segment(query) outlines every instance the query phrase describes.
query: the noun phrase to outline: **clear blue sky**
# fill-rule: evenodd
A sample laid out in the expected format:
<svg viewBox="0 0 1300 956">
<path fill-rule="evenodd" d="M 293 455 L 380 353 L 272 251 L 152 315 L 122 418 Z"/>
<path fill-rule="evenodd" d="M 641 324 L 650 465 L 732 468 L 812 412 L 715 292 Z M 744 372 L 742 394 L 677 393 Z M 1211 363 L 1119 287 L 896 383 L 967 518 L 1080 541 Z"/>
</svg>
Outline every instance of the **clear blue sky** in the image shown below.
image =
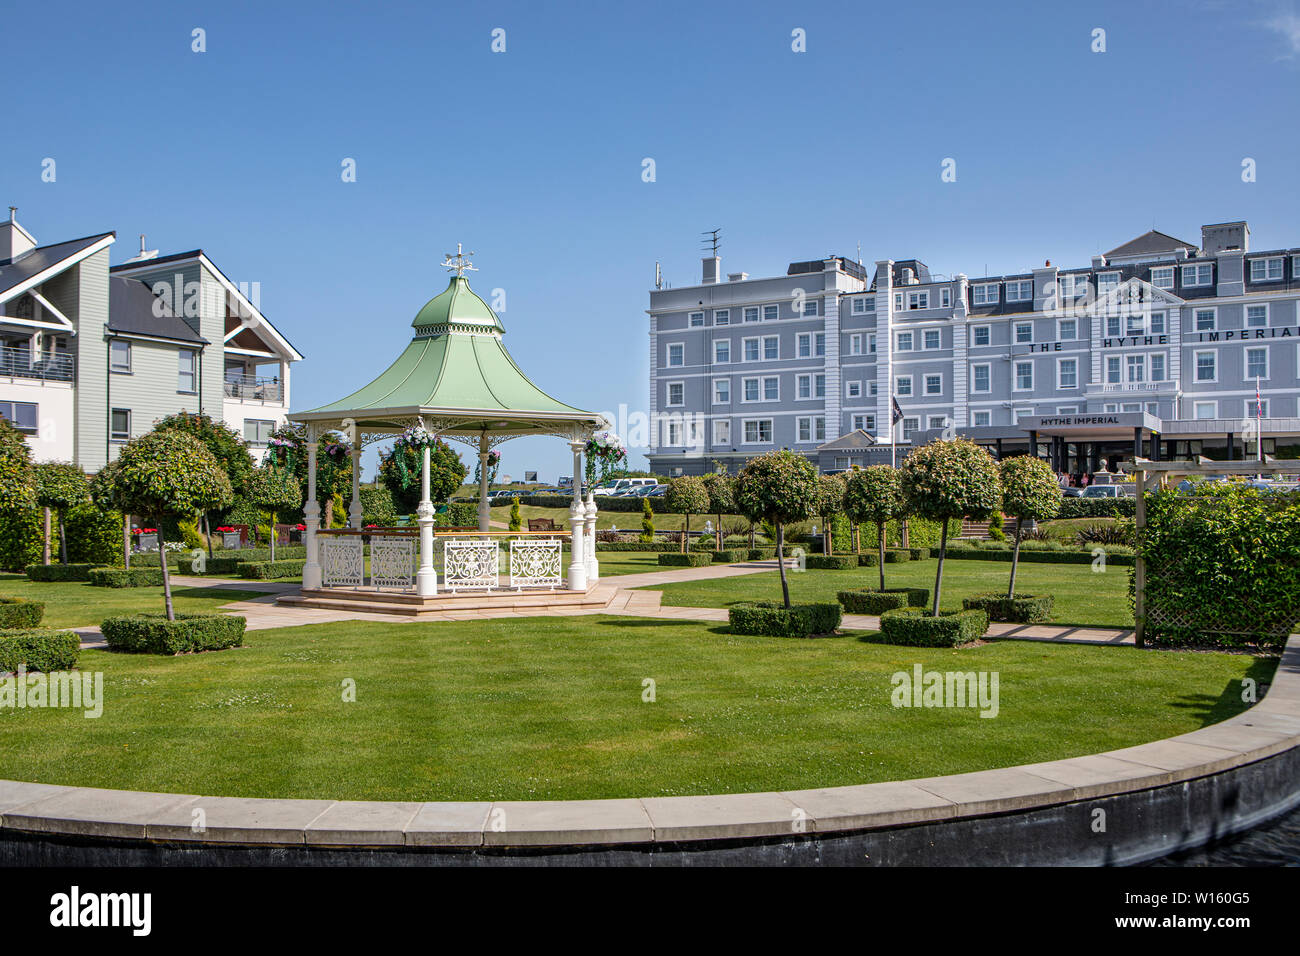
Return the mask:
<svg viewBox="0 0 1300 956">
<path fill-rule="evenodd" d="M 562 399 L 593 410 L 643 409 L 648 399 L 646 314 L 656 258 L 674 285 L 698 282 L 700 231 L 721 226 L 723 270 L 778 274 L 789 261 L 835 254 L 924 259 L 938 273 L 1025 270 L 1046 258 L 1074 265 L 1153 226 L 1195 243 L 1202 223 L 1247 218 L 1256 249 L 1300 244 L 1297 107 L 1300 84 L 1300 22 L 1294 2 L 936 4 L 470 3 L 457 4 L 20 3 L 5 12 L 7 111 L 0 180 L 20 219 L 43 243 L 117 229 L 114 263 L 135 253 L 140 231 L 164 254 L 201 246 L 235 282 L 261 282 L 263 312 L 307 355 L 294 374 L 295 408 L 333 400 L 373 377 L 405 346 L 413 313 L 446 284 L 441 255 L 460 241 L 475 251 L 477 290 L 506 289 L 506 344 L 538 384 Z M 527 439 L 502 446 L 506 474 L 538 469 L 547 481 L 570 471 L 567 449 L 557 440 Z M 1258 182 L 1241 182 L 1242 158 L 1257 160 Z M 940 182 L 943 158 L 957 159 L 957 182 Z M 57 183 L 40 181 L 43 158 L 57 160 Z M 340 181 L 344 157 L 357 160 L 357 183 Z M 207 53 L 191 52 L 191 30 L 206 30 Z M 791 52 L 792 29 L 806 30 L 807 53 Z M 1105 28 L 1107 52 L 1091 53 L 1093 29 Z M 657 182 L 642 182 L 642 158 L 655 158 Z M 491 52 L 492 29 L 506 30 L 506 53 Z"/>
</svg>

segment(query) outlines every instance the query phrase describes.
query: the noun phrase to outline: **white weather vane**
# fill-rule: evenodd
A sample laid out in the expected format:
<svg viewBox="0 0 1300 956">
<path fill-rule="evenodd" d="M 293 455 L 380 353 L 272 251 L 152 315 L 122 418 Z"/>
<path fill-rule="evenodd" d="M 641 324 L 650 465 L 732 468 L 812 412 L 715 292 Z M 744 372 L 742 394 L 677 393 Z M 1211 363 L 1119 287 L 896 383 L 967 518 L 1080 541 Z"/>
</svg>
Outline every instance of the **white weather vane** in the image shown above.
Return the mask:
<svg viewBox="0 0 1300 956">
<path fill-rule="evenodd" d="M 457 243 L 457 251 L 454 255 L 450 253 L 445 254 L 446 258 L 442 266 L 454 272 L 461 277 L 467 271 L 478 271 L 471 263 L 468 257 L 475 255 L 473 251 L 467 254 L 462 252 L 462 243 Z"/>
</svg>

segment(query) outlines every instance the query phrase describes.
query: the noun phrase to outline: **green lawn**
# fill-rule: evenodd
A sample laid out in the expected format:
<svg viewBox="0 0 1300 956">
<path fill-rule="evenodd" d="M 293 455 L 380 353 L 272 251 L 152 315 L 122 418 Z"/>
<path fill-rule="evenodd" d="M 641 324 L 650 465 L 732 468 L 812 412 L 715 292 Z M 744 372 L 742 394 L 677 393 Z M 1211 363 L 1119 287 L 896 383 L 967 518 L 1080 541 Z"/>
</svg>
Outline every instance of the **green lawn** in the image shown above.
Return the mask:
<svg viewBox="0 0 1300 956">
<path fill-rule="evenodd" d="M 1191 731 L 1241 711 L 1240 679 L 1269 680 L 1276 663 L 1247 656 L 1001 642 L 960 650 L 906 649 L 866 644 L 851 636 L 807 641 L 733 636 L 718 625 L 608 617 L 403 624 L 353 622 L 250 632 L 246 648 L 176 658 L 83 651 L 81 668 L 105 673 L 104 715 L 92 721 L 70 710 L 0 709 L 0 777 L 53 783 L 224 795 L 353 799 L 458 800 L 596 798 L 809 788 L 953 773 L 1091 753 Z M 891 706 L 891 675 L 918 663 L 929 669 L 999 672 L 1000 713 L 986 720 L 970 709 L 897 709 Z M 642 702 L 645 678 L 656 681 L 656 702 Z M 355 680 L 356 702 L 343 702 L 341 687 Z"/>
<path fill-rule="evenodd" d="M 1128 567 L 1111 567 L 1102 573 L 1093 573 L 1090 566 L 1020 562 L 1017 579 L 1017 591 L 1053 594 L 1055 601 L 1052 621 L 1079 625 L 1133 627 L 1133 619 L 1127 603 Z M 781 599 L 781 589 L 777 570 L 736 577 L 653 586 L 663 592 L 664 605 L 707 607 L 726 607 L 739 601 Z M 981 591 L 1005 590 L 1009 581 L 1010 563 L 953 559 L 945 561 L 942 607 L 959 608 L 962 597 Z M 792 601 L 836 601 L 836 592 L 850 587 L 878 587 L 878 568 L 862 568 L 846 571 L 810 571 L 788 574 Z M 937 559 L 886 565 L 886 586 L 921 586 L 933 589 Z"/>
<path fill-rule="evenodd" d="M 162 586 L 129 588 L 96 587 L 84 582 L 32 582 L 24 575 L 0 573 L 0 596 L 24 598 L 44 602 L 45 611 L 41 626 L 60 627 L 75 627 L 100 624 L 105 617 L 142 611 L 162 611 L 164 606 Z M 268 592 L 191 587 L 173 583 L 172 591 L 175 609 L 178 613 L 214 611 L 222 605 Z"/>
</svg>

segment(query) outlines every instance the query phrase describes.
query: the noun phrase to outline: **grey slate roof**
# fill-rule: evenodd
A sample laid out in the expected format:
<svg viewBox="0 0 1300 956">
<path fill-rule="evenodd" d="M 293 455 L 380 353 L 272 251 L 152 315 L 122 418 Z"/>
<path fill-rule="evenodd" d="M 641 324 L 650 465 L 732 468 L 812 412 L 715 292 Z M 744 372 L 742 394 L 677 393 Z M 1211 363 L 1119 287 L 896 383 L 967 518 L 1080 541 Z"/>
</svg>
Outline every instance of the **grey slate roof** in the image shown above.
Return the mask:
<svg viewBox="0 0 1300 956">
<path fill-rule="evenodd" d="M 5 292 L 62 261 L 75 255 L 102 239 L 116 234 L 110 232 L 35 248 L 13 260 L 0 261 L 0 293 Z"/>
<path fill-rule="evenodd" d="M 1155 254 L 1175 251 L 1180 248 L 1186 248 L 1191 255 L 1200 251 L 1197 246 L 1155 230 L 1151 230 L 1103 254 L 1108 258 L 1115 256 L 1125 256 Z"/>
<path fill-rule="evenodd" d="M 878 444 L 873 436 L 862 429 L 858 429 L 838 438 L 825 443 L 817 447 L 817 452 L 836 451 L 849 451 L 872 447 Z"/>
<path fill-rule="evenodd" d="M 208 343 L 181 318 L 174 315 L 164 301 L 156 297 L 148 285 L 136 279 L 114 276 L 110 276 L 109 320 L 107 326 L 110 332 L 148 336 L 199 345 Z"/>
</svg>

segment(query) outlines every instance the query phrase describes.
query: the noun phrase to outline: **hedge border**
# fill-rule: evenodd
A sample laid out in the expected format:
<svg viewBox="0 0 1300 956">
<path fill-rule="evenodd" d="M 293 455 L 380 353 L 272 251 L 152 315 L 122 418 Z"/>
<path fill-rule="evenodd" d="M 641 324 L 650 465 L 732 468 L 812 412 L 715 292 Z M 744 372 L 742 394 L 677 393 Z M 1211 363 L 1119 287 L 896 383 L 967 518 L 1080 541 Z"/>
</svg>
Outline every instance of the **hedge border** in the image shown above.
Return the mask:
<svg viewBox="0 0 1300 956">
<path fill-rule="evenodd" d="M 240 577 L 248 579 L 265 580 L 273 580 L 296 577 L 302 573 L 306 563 L 306 559 L 293 559 L 289 560 L 270 562 L 241 562 L 238 566 L 238 572 Z"/>
<path fill-rule="evenodd" d="M 80 649 L 80 637 L 75 633 L 67 630 L 31 628 L 0 632 L 0 672 L 16 672 L 21 667 L 28 671 L 66 671 L 76 666 Z"/>
<path fill-rule="evenodd" d="M 93 564 L 61 564 L 53 563 L 48 565 L 40 564 L 29 565 L 25 570 L 27 576 L 31 581 L 44 583 L 79 582 L 86 582 L 90 580 L 89 572 L 93 569 L 105 566 Z"/>
<path fill-rule="evenodd" d="M 805 638 L 816 635 L 832 635 L 841 623 L 842 611 L 838 603 L 819 603 L 797 604 L 787 609 L 779 602 L 745 602 L 730 606 L 728 613 L 730 628 L 733 633 L 755 636 L 765 636 Z"/>
<path fill-rule="evenodd" d="M 157 586 L 163 585 L 162 568 L 94 568 L 88 573 L 91 586 L 115 588 L 127 588 Z"/>
<path fill-rule="evenodd" d="M 886 611 L 906 607 L 924 607 L 929 603 L 930 588 L 922 588 L 900 587 L 881 590 L 874 588 L 849 589 L 838 592 L 837 599 L 846 612 L 879 616 Z"/>
<path fill-rule="evenodd" d="M 1053 604 L 1053 595 L 1037 595 L 1017 592 L 1012 598 L 1003 593 L 986 592 L 963 598 L 963 608 L 983 610 L 991 621 L 1019 623 L 1040 623 L 1050 620 Z"/>
<path fill-rule="evenodd" d="M 247 620 L 241 616 L 214 614 L 177 614 L 175 620 L 169 621 L 161 613 L 143 613 L 109 618 L 102 622 L 101 629 L 105 640 L 110 648 L 121 651 L 172 655 L 210 650 L 221 650 L 242 645 Z"/>
<path fill-rule="evenodd" d="M 0 597 L 0 630 L 32 629 L 39 625 L 44 613 L 45 603 L 18 597 Z"/>
<path fill-rule="evenodd" d="M 713 563 L 713 552 L 695 551 L 689 551 L 684 553 L 660 553 L 657 558 L 658 565 L 662 567 L 703 567 Z"/>
<path fill-rule="evenodd" d="M 938 617 L 933 617 L 924 608 L 908 607 L 887 611 L 881 615 L 881 627 L 878 634 L 864 636 L 864 640 L 900 646 L 931 647 L 957 647 L 981 639 L 988 627 L 988 616 L 983 610 L 966 610 L 942 612 Z"/>
<path fill-rule="evenodd" d="M 857 555 L 832 555 L 810 554 L 804 556 L 804 567 L 808 570 L 855 570 L 858 566 Z"/>
</svg>

